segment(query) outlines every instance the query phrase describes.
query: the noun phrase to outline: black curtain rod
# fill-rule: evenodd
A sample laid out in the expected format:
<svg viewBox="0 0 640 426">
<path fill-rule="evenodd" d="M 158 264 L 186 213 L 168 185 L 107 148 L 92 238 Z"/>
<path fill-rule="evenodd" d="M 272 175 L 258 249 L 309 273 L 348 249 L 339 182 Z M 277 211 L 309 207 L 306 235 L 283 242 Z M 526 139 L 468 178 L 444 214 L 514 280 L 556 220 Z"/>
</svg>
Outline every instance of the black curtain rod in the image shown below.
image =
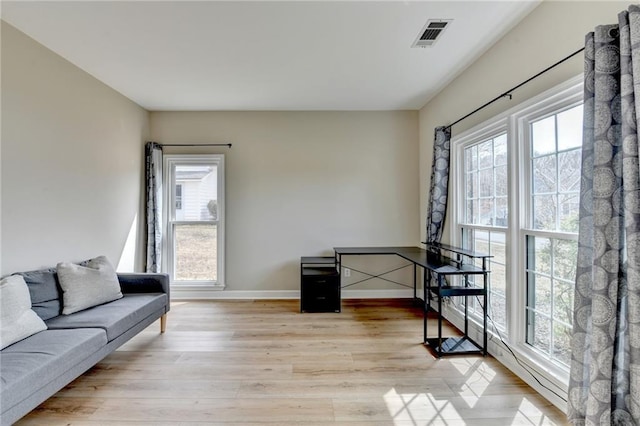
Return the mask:
<svg viewBox="0 0 640 426">
<path fill-rule="evenodd" d="M 455 121 L 451 124 L 445 127 L 449 129 L 455 125 L 497 101 L 505 97 L 509 97 L 509 99 L 512 99 L 512 92 L 516 90 L 526 84 L 564 62 L 583 51 L 584 51 L 584 47 L 574 52 L 538 73 L 514 87 L 504 92 L 498 96 L 464 116 Z"/>
<path fill-rule="evenodd" d="M 162 146 L 176 147 L 181 146 L 193 147 L 206 146 L 225 146 L 231 149 L 232 145 L 233 144 L 229 143 L 227 144 L 159 144 Z"/>
</svg>

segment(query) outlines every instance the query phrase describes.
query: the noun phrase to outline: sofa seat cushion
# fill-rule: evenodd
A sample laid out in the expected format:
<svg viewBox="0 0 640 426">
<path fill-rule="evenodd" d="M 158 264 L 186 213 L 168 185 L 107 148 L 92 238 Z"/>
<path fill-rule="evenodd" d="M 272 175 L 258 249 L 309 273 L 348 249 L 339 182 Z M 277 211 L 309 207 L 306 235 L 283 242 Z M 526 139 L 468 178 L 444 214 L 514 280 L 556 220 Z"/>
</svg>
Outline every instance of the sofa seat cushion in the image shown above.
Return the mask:
<svg viewBox="0 0 640 426">
<path fill-rule="evenodd" d="M 107 344 L 106 334 L 104 330 L 95 328 L 87 328 L 75 330 L 46 330 L 35 334 L 4 349 L 0 353 L 0 401 L 3 411 L 26 399 L 37 390 L 63 374 L 80 362 L 99 350 Z"/>
<path fill-rule="evenodd" d="M 152 314 L 165 307 L 168 303 L 166 294 L 155 293 L 151 294 L 125 294 L 123 298 L 68 315 L 58 316 L 45 322 L 49 329 L 96 328 L 101 328 L 106 330 L 108 341 L 113 340 Z"/>
</svg>

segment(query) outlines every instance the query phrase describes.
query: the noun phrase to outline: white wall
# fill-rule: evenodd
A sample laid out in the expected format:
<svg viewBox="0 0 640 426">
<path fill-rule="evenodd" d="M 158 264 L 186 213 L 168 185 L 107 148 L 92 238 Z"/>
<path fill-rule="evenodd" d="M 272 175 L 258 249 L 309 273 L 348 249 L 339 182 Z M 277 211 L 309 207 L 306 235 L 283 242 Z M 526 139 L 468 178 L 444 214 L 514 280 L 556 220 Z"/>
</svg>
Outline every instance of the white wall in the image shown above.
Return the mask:
<svg viewBox="0 0 640 426">
<path fill-rule="evenodd" d="M 449 124 L 582 47 L 585 35 L 597 25 L 617 22 L 617 13 L 628 8 L 629 2 L 613 1 L 547 1 L 543 2 L 505 36 L 420 110 L 420 194 L 421 222 L 425 221 L 433 151 L 433 133 L 435 127 Z M 514 92 L 512 100 L 501 100 L 453 127 L 452 135 L 458 134 L 500 113 L 581 73 L 583 69 L 583 54 L 580 54 Z M 448 228 L 442 238 L 448 240 Z M 421 228 L 422 236 L 425 230 Z"/>
<path fill-rule="evenodd" d="M 75 261 L 104 254 L 123 269 L 132 270 L 136 264 L 140 267 L 141 259 L 135 257 L 135 244 L 139 237 L 134 225 L 141 207 L 140 197 L 143 145 L 148 129 L 148 113 L 137 105 L 9 25 L 2 21 L 1 38 L 2 117 L 1 198 L 2 262 L 0 266 L 0 275 L 25 270 L 55 265 L 61 261 Z"/>
<path fill-rule="evenodd" d="M 226 282 L 228 291 L 299 290 L 299 256 L 331 255 L 334 246 L 371 245 L 406 245 L 419 243 L 418 196 L 418 111 L 385 112 L 151 112 L 151 139 L 161 143 L 233 143 L 232 149 L 208 148 L 181 148 L 181 153 L 224 153 L 226 174 Z M 368 263 L 368 270 L 376 272 L 390 264 L 397 265 L 398 259 L 376 259 Z M 175 149 L 165 148 L 165 153 L 178 153 Z M 399 278 L 406 280 L 409 274 L 406 270 Z"/>
</svg>

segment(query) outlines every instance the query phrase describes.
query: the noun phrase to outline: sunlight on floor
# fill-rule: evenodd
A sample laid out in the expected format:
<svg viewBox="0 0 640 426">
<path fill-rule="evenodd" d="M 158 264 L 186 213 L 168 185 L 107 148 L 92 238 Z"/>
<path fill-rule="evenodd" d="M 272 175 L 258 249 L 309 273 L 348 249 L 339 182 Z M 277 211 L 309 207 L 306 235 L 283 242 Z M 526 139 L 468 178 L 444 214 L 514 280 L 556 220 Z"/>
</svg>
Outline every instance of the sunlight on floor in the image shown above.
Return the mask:
<svg viewBox="0 0 640 426">
<path fill-rule="evenodd" d="M 557 425 L 529 400 L 524 396 L 518 406 L 511 406 L 508 401 L 504 404 L 494 400 L 477 398 L 475 402 L 481 402 L 480 406 L 475 409 L 472 405 L 466 406 L 466 398 L 454 397 L 434 397 L 431 393 L 421 394 L 399 394 L 394 388 L 387 392 L 383 397 L 394 425 L 398 426 L 419 425 L 443 425 L 452 426 L 495 425 L 546 426 Z M 502 421 L 496 422 L 495 417 L 484 418 L 488 411 L 493 416 L 499 415 Z"/>
<path fill-rule="evenodd" d="M 467 380 L 461 384 L 458 390 L 460 396 L 468 405 L 471 408 L 475 407 L 480 398 L 485 392 L 496 375 L 496 372 L 490 367 L 480 360 L 474 359 L 453 359 L 449 361 L 460 373 L 462 377 L 466 377 Z"/>
<path fill-rule="evenodd" d="M 431 393 L 399 393 L 394 387 L 382 396 L 395 426 L 420 425 L 443 425 L 450 426 L 481 425 L 515 425 L 532 426 L 557 425 L 531 399 L 521 394 L 495 393 L 496 387 L 501 388 L 502 382 L 493 383 L 499 374 L 483 360 L 458 358 L 447 360 L 440 360 L 444 369 L 446 363 L 454 368 L 447 382 L 454 395 L 450 396 L 435 396 Z M 495 424 L 496 418 L 501 419 Z"/>
<path fill-rule="evenodd" d="M 431 394 L 400 394 L 393 388 L 383 396 L 389 412 L 395 422 L 415 422 L 420 419 L 420 425 L 426 421 L 431 422 L 438 420 L 443 421 L 445 420 L 462 419 L 448 399 L 437 399 Z"/>
</svg>

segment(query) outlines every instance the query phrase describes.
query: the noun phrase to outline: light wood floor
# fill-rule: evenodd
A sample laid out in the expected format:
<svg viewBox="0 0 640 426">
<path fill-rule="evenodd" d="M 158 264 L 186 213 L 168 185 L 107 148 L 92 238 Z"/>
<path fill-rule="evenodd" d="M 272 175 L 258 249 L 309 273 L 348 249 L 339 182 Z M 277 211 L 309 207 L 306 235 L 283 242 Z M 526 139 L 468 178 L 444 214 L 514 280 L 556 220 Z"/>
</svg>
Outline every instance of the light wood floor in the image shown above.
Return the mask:
<svg viewBox="0 0 640 426">
<path fill-rule="evenodd" d="M 297 300 L 283 301 L 219 301 L 175 302 L 169 315 L 166 334 L 159 334 L 159 323 L 153 325 L 25 417 L 18 425 L 239 425 L 379 425 L 476 425 L 480 426 L 565 424 L 565 416 L 495 360 L 476 356 L 452 357 L 436 360 L 422 344 L 422 316 L 409 300 L 343 300 L 343 313 L 300 314 Z"/>
</svg>

